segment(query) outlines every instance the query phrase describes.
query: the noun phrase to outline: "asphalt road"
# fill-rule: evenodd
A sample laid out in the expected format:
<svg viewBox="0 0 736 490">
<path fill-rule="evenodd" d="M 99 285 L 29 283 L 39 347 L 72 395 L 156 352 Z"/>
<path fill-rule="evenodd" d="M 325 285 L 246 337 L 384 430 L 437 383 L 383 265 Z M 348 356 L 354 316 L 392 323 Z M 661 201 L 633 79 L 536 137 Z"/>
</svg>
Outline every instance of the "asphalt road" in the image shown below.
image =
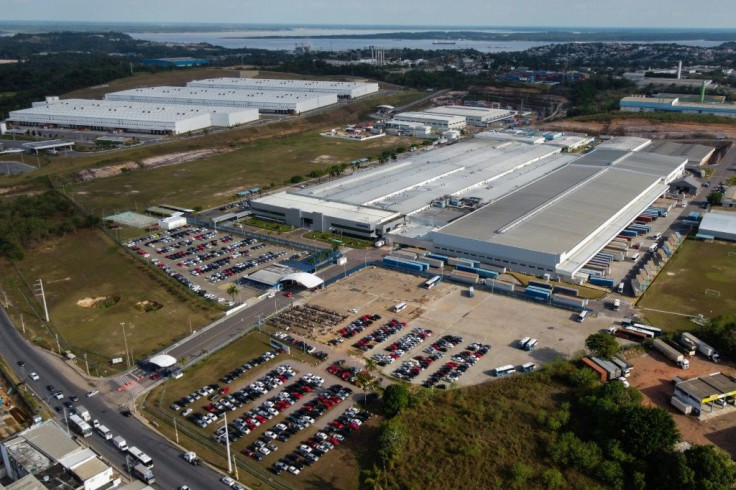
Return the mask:
<svg viewBox="0 0 736 490">
<path fill-rule="evenodd" d="M 155 488 L 174 489 L 186 484 L 193 489 L 203 489 L 220 488 L 219 474 L 204 465 L 197 467 L 191 466 L 181 458 L 182 450 L 151 430 L 135 417 L 124 417 L 120 412 L 119 404 L 103 393 L 92 398 L 86 398 L 85 393 L 97 387 L 56 356 L 29 344 L 23 339 L 7 316 L 4 310 L 0 308 L 0 353 L 17 375 L 26 381 L 29 387 L 39 399 L 50 402 L 51 407 L 60 406 L 62 401 L 66 401 L 69 395 L 76 395 L 80 397 L 79 404 L 83 404 L 100 423 L 106 426 L 116 435 L 123 435 L 129 446 L 134 445 L 153 458 L 155 463 L 154 472 L 156 480 Z M 125 460 L 124 455 L 96 433 L 83 441 L 119 469 L 125 469 Z M 64 392 L 66 399 L 58 401 L 49 397 L 46 386 L 50 384 Z M 37 381 L 31 381 L 28 375 L 31 371 L 37 372 L 41 378 Z M 20 360 L 25 361 L 25 368 L 18 365 Z M 63 426 L 63 415 L 59 417 Z"/>
</svg>

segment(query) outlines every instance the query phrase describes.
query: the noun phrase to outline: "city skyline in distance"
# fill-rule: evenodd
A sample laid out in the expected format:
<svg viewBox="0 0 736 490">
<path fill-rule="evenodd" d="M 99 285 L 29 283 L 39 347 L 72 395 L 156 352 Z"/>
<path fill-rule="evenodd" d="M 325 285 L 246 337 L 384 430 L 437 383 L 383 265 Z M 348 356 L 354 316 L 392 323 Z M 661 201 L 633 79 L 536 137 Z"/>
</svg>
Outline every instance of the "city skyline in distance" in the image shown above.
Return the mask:
<svg viewBox="0 0 736 490">
<path fill-rule="evenodd" d="M 719 0 L 703 0 L 697 3 L 697 16 L 693 12 L 693 3 L 680 0 L 621 0 L 599 4 L 582 0 L 529 0 L 513 3 L 506 0 L 465 0 L 459 9 L 447 3 L 429 0 L 376 0 L 364 3 L 351 3 L 334 0 L 282 0 L 271 4 L 254 0 L 159 0 L 155 1 L 131 0 L 10 0 L 3 8 L 4 21 L 134 23 L 219 23 L 238 24 L 368 26 L 456 27 L 461 28 L 486 26 L 579 28 L 733 29 L 733 20 L 736 16 L 736 3 Z"/>
</svg>

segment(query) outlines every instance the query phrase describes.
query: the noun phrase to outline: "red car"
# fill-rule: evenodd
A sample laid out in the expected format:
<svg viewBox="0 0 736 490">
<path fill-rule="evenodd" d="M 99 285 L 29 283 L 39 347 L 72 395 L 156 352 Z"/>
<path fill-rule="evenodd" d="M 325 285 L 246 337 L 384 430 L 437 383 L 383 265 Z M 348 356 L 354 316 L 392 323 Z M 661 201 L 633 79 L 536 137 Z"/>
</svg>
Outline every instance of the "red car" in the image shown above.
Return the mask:
<svg viewBox="0 0 736 490">
<path fill-rule="evenodd" d="M 284 293 L 284 296 L 288 298 L 292 297 L 293 295 L 292 293 L 287 291 L 288 292 Z"/>
</svg>

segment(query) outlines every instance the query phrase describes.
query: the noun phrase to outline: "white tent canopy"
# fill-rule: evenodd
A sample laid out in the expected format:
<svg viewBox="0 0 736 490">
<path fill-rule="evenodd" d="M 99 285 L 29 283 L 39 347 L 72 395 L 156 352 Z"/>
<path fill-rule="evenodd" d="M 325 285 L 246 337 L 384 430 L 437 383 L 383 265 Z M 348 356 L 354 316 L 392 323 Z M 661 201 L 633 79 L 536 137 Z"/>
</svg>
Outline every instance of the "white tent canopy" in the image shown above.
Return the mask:
<svg viewBox="0 0 736 490">
<path fill-rule="evenodd" d="M 165 354 L 161 354 L 153 357 L 149 360 L 149 363 L 153 364 L 161 368 L 165 368 L 173 366 L 177 361 L 175 357 Z"/>
<path fill-rule="evenodd" d="M 297 273 L 289 274 L 281 278 L 281 281 L 293 281 L 298 283 L 304 287 L 308 289 L 316 288 L 325 282 L 320 278 L 314 274 L 303 272 L 299 272 Z"/>
</svg>

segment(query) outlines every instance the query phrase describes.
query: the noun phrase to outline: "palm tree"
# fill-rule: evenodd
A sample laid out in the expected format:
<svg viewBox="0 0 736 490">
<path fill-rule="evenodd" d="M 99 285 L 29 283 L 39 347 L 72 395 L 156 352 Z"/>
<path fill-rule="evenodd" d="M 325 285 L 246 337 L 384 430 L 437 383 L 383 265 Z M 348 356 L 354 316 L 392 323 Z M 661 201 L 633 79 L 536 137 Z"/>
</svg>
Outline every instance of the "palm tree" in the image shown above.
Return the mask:
<svg viewBox="0 0 736 490">
<path fill-rule="evenodd" d="M 228 287 L 226 291 L 228 295 L 230 295 L 233 301 L 234 301 L 239 292 L 239 290 L 238 286 L 234 283 Z"/>
</svg>

